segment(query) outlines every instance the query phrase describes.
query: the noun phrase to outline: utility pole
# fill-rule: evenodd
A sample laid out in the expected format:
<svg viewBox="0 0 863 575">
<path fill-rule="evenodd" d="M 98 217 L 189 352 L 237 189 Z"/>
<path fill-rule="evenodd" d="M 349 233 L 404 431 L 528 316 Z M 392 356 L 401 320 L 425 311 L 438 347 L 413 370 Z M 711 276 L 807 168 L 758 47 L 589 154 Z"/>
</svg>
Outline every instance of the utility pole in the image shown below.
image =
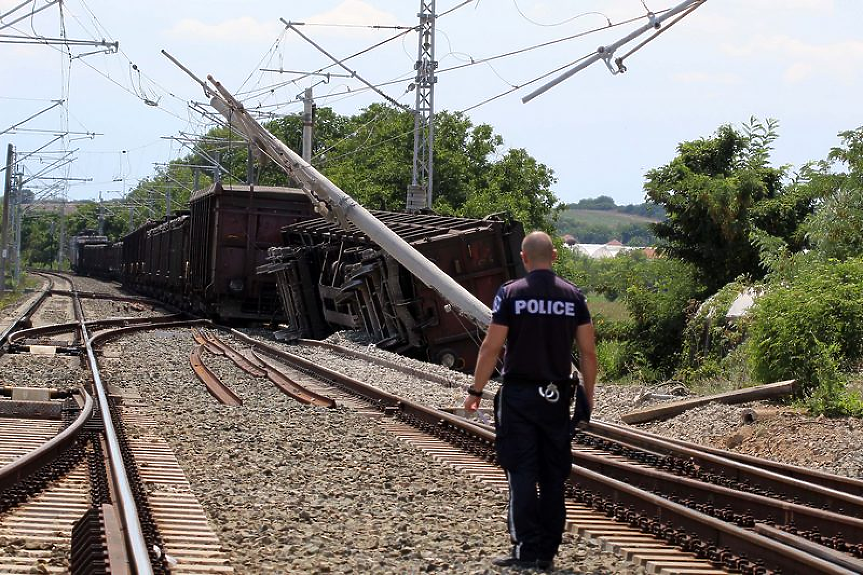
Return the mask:
<svg viewBox="0 0 863 575">
<path fill-rule="evenodd" d="M 104 235 L 104 219 L 104 207 L 102 195 L 102 192 L 99 192 L 99 201 L 98 224 L 98 231 L 97 235 L 102 236 Z"/>
<path fill-rule="evenodd" d="M 220 156 L 220 152 L 216 151 L 213 153 L 214 165 L 214 172 L 213 177 L 214 183 L 220 183 L 221 181 Z"/>
<path fill-rule="evenodd" d="M 193 192 L 198 190 L 200 186 L 200 168 L 196 167 L 194 168 L 193 169 Z"/>
<path fill-rule="evenodd" d="M 0 293 L 4 292 L 6 288 L 6 269 L 8 254 L 8 242 L 9 208 L 10 198 L 12 191 L 12 176 L 14 163 L 14 146 L 10 143 L 7 149 L 7 155 L 5 181 L 5 189 L 3 199 L 2 228 L 2 236 L 0 248 L 0 282 Z"/>
<path fill-rule="evenodd" d="M 255 177 L 253 147 L 253 143 L 249 142 L 247 150 L 247 183 L 251 190 L 255 183 Z"/>
<path fill-rule="evenodd" d="M 410 212 L 432 207 L 433 173 L 434 113 L 434 85 L 437 80 L 435 73 L 438 63 L 434 60 L 435 24 L 435 0 L 420 0 L 418 47 L 418 58 L 415 64 L 416 74 L 414 86 L 416 93 L 414 116 L 415 121 L 412 182 L 408 189 L 406 209 Z"/>
<path fill-rule="evenodd" d="M 21 242 L 22 220 L 23 213 L 22 209 L 23 193 L 22 178 L 20 174 L 18 176 L 18 183 L 15 196 L 16 200 L 16 232 L 15 245 L 16 249 L 15 262 L 14 284 L 16 287 L 20 284 L 21 264 Z"/>
<path fill-rule="evenodd" d="M 131 233 L 134 229 L 134 207 L 135 206 L 130 203 L 129 208 L 128 229 L 128 233 Z"/>
<path fill-rule="evenodd" d="M 57 255 L 58 269 L 62 269 L 65 252 L 66 220 L 66 197 L 64 192 L 61 203 L 60 220 L 60 226 L 58 242 L 58 253 Z"/>
<path fill-rule="evenodd" d="M 312 155 L 314 115 L 313 92 L 312 88 L 306 88 L 304 92 L 303 102 L 304 104 L 302 142 L 302 159 L 310 164 Z"/>
<path fill-rule="evenodd" d="M 166 187 L 165 197 L 165 201 L 166 205 L 165 210 L 165 214 L 166 218 L 169 218 L 171 214 L 171 205 L 172 199 L 171 190 L 172 186 Z"/>
</svg>

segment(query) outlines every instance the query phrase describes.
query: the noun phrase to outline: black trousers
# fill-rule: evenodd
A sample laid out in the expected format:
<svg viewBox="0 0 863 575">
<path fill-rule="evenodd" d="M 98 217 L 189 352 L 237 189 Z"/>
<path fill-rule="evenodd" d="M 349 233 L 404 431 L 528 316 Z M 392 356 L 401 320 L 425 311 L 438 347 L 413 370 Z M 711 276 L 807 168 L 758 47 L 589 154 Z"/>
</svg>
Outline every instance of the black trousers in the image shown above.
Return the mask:
<svg viewBox="0 0 863 575">
<path fill-rule="evenodd" d="M 508 524 L 516 558 L 527 560 L 550 560 L 556 555 L 565 525 L 564 488 L 571 469 L 572 460 L 569 430 L 569 404 L 566 389 L 562 388 L 560 398 L 554 404 L 539 394 L 545 386 L 504 383 L 495 398 L 496 449 L 499 463 L 506 470 L 509 483 L 509 503 Z"/>
</svg>

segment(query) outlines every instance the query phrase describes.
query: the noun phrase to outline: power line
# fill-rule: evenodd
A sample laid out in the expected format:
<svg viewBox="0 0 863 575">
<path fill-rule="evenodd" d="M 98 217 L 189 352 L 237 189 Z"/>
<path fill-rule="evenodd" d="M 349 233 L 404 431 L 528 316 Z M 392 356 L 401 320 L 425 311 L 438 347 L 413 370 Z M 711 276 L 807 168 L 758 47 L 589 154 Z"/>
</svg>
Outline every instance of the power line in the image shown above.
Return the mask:
<svg viewBox="0 0 863 575">
<path fill-rule="evenodd" d="M 579 58 L 576 60 L 563 65 L 526 82 L 519 85 L 516 85 L 509 89 L 469 107 L 462 109 L 461 112 L 464 113 L 473 110 L 527 86 L 531 85 L 558 72 L 577 64 L 582 61 L 590 57 L 590 53 Z"/>
<path fill-rule="evenodd" d="M 611 22 L 610 18 L 602 12 L 594 11 L 580 13 L 556 23 L 549 24 L 537 22 L 529 17 L 523 12 L 518 3 L 518 0 L 513 0 L 513 4 L 521 17 L 533 25 L 544 27 L 555 27 L 563 25 L 576 19 L 590 15 L 599 15 L 605 18 L 610 26 Z"/>
<path fill-rule="evenodd" d="M 344 65 L 343 60 L 340 60 L 333 56 L 287 21 L 281 18 L 282 22 L 309 43 L 325 55 L 334 61 L 334 63 L 348 72 L 354 77 L 393 104 L 407 110 L 406 106 L 398 102 L 393 98 L 381 91 L 376 87 L 360 76 L 353 70 Z"/>
<path fill-rule="evenodd" d="M 373 25 L 351 24 L 314 23 L 308 22 L 292 22 L 293 25 L 298 26 L 336 27 L 339 28 L 354 28 L 377 29 L 406 30 L 411 30 L 416 28 L 416 26 L 394 25 Z"/>
</svg>

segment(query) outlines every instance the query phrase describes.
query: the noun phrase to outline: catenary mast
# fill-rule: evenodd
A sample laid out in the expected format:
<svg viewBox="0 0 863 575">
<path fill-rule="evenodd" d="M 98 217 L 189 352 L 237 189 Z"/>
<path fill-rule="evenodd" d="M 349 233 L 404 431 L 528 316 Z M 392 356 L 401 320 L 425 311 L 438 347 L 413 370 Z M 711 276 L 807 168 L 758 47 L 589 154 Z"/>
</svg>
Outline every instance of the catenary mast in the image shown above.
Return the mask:
<svg viewBox="0 0 863 575">
<path fill-rule="evenodd" d="M 424 208 L 431 208 L 433 199 L 433 154 L 434 132 L 434 86 L 437 80 L 435 73 L 438 63 L 435 59 L 435 0 L 420 0 L 418 39 L 418 56 L 415 65 L 416 75 L 414 85 L 416 95 L 414 115 L 414 138 L 412 182 L 408 189 L 406 206 L 408 211 L 414 212 Z"/>
</svg>

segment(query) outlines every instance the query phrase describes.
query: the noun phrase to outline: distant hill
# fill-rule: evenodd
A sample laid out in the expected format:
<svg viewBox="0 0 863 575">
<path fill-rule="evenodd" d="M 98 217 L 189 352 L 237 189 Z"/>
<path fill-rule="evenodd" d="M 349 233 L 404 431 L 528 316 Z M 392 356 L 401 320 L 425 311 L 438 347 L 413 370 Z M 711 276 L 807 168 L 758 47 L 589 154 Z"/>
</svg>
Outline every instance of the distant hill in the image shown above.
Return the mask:
<svg viewBox="0 0 863 575">
<path fill-rule="evenodd" d="M 652 204 L 632 204 L 624 206 L 617 206 L 612 198 L 605 196 L 582 200 L 578 203 L 568 204 L 566 209 L 561 215 L 556 225 L 557 231 L 562 235 L 572 235 L 581 243 L 606 243 L 612 240 L 618 240 L 625 245 L 638 246 L 648 246 L 656 244 L 656 238 L 650 230 L 649 224 L 661 221 L 665 218 L 663 208 Z"/>
</svg>

